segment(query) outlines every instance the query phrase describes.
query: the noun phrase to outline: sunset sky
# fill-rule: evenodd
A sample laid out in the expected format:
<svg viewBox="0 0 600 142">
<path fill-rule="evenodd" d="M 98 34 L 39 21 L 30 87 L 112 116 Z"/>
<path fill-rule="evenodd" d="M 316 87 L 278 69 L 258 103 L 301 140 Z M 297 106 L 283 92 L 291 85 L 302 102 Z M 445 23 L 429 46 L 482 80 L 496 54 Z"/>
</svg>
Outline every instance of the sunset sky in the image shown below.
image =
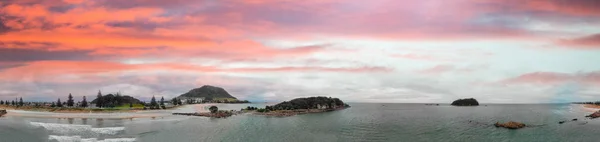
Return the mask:
<svg viewBox="0 0 600 142">
<path fill-rule="evenodd" d="M 0 0 L 0 100 L 7 100 L 19 97 L 32 101 L 46 101 L 66 98 L 71 92 L 78 101 L 83 95 L 93 98 L 99 89 L 106 93 L 116 92 L 146 99 L 152 96 L 171 98 L 203 85 L 221 86 L 238 98 L 254 101 L 277 101 L 309 96 L 332 96 L 350 102 L 386 102 L 399 103 L 428 102 L 447 103 L 459 98 L 473 97 L 484 103 L 538 103 L 600 100 L 600 0 L 344 0 L 61 0 Z"/>
</svg>

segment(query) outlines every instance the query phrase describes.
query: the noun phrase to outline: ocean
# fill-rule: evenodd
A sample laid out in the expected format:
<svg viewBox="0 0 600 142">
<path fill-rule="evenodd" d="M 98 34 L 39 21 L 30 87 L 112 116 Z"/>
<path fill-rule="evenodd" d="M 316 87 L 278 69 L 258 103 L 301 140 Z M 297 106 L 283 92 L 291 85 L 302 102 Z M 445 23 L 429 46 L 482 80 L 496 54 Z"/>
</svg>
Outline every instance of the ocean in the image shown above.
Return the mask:
<svg viewBox="0 0 600 142">
<path fill-rule="evenodd" d="M 491 104 L 474 107 L 456 107 L 443 104 L 436 106 L 420 104 L 349 103 L 353 107 L 343 110 L 323 113 L 307 114 L 281 118 L 244 114 L 222 119 L 187 116 L 175 116 L 167 115 L 155 118 L 115 119 L 66 119 L 11 116 L 0 118 L 0 142 L 69 142 L 73 141 L 106 142 L 125 142 L 129 141 L 152 142 L 291 142 L 333 141 L 346 142 L 350 141 L 415 142 L 425 142 L 436 141 L 453 142 L 476 141 L 497 142 L 568 141 L 598 141 L 600 137 L 600 120 L 591 120 L 583 117 L 591 112 L 580 105 L 570 104 Z M 527 124 L 526 128 L 514 130 L 493 127 L 494 122 L 518 121 Z M 219 109 L 238 109 L 250 104 L 218 104 Z M 251 104 L 249 105 L 261 107 L 266 104 Z M 564 120 L 570 120 L 562 125 L 557 122 Z M 166 111 L 161 113 L 167 114 L 171 112 Z M 575 118 L 579 120 L 569 121 Z"/>
</svg>

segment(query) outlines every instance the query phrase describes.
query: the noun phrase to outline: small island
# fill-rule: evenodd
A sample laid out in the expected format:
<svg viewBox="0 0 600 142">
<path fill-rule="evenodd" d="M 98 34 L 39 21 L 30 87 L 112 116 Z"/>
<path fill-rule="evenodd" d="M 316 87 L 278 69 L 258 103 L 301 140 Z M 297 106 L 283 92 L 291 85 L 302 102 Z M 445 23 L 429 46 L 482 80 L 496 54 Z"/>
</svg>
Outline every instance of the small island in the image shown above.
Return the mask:
<svg viewBox="0 0 600 142">
<path fill-rule="evenodd" d="M 467 98 L 465 99 L 459 99 L 452 102 L 451 105 L 456 106 L 478 106 L 479 104 L 477 100 L 473 98 Z"/>
<path fill-rule="evenodd" d="M 293 116 L 298 114 L 315 113 L 326 112 L 344 109 L 350 107 L 349 105 L 345 103 L 341 100 L 337 98 L 325 97 L 309 97 L 307 98 L 297 98 L 290 101 L 285 101 L 281 103 L 271 106 L 266 106 L 265 108 L 257 109 L 256 110 L 255 114 L 269 116 L 280 116 L 278 117 Z"/>
</svg>

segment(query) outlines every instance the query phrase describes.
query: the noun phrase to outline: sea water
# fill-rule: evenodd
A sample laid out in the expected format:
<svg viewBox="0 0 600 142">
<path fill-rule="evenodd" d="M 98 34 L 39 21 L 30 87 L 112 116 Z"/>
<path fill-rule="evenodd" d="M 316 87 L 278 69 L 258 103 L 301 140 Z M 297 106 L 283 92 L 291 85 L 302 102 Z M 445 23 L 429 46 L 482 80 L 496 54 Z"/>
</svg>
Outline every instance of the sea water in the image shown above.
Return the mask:
<svg viewBox="0 0 600 142">
<path fill-rule="evenodd" d="M 262 142 L 267 141 L 305 142 L 312 141 L 417 141 L 485 141 L 489 142 L 522 141 L 597 141 L 600 137 L 600 120 L 591 120 L 583 117 L 591 112 L 580 105 L 568 104 L 518 104 L 514 105 L 502 104 L 493 104 L 474 107 L 456 107 L 445 104 L 438 106 L 419 104 L 388 104 L 366 103 L 351 103 L 352 108 L 331 112 L 299 115 L 290 117 L 272 117 L 244 114 L 222 119 L 188 116 L 169 116 L 158 118 L 113 119 L 63 119 L 10 116 L 0 118 L 0 141 L 5 142 L 19 141 L 32 142 L 42 141 L 61 142 L 73 141 L 98 142 L 127 142 L 131 141 L 156 142 L 237 141 L 241 142 L 258 141 Z M 493 127 L 494 122 L 518 121 L 527 124 L 526 128 L 515 130 Z M 248 105 L 263 107 L 265 104 L 218 104 L 220 109 L 239 109 Z M 557 122 L 567 120 L 563 125 Z M 576 117 L 578 121 L 569 121 Z"/>
</svg>

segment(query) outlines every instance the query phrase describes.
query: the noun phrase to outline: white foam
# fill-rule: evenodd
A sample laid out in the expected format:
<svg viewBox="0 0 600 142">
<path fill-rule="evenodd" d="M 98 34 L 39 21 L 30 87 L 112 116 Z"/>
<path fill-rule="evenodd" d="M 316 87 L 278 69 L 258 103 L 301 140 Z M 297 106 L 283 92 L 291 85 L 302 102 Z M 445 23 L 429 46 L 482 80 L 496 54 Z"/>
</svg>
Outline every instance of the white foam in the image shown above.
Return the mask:
<svg viewBox="0 0 600 142">
<path fill-rule="evenodd" d="M 31 125 L 35 127 L 41 127 L 55 134 L 72 135 L 96 136 L 103 135 L 115 135 L 125 130 L 125 127 L 112 127 L 98 128 L 94 128 L 90 125 L 80 125 L 68 124 L 46 123 L 34 122 L 30 122 Z"/>
<path fill-rule="evenodd" d="M 136 140 L 136 138 L 115 138 L 109 139 L 99 140 L 96 138 L 89 138 L 85 139 L 80 137 L 82 136 L 64 136 L 50 135 L 48 139 L 49 141 L 68 142 L 135 142 Z"/>
<path fill-rule="evenodd" d="M 91 132 L 92 131 L 99 134 L 114 135 L 118 134 L 120 132 L 125 130 L 125 127 L 108 127 L 104 128 L 91 128 Z"/>
</svg>

